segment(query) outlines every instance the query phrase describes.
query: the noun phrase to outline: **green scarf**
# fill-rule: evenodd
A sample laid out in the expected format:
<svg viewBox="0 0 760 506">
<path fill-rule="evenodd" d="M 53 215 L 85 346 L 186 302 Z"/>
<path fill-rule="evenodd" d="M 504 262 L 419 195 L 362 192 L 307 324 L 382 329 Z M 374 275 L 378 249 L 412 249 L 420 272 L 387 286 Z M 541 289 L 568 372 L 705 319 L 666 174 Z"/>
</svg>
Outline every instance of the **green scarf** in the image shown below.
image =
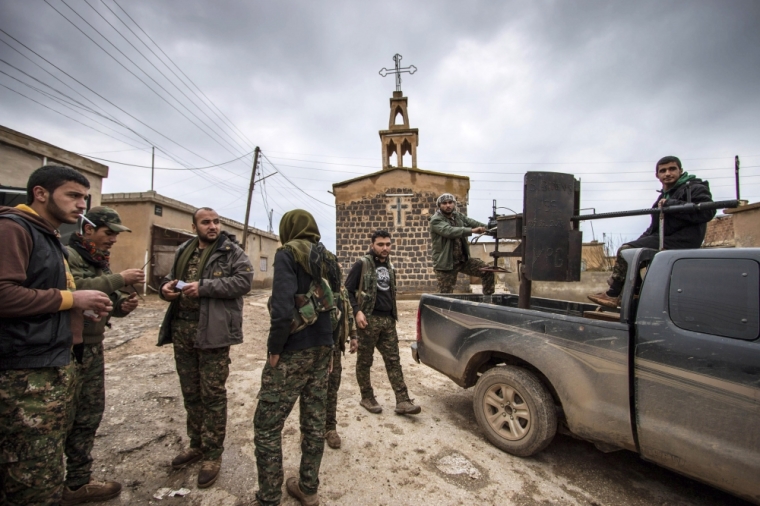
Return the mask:
<svg viewBox="0 0 760 506">
<path fill-rule="evenodd" d="M 182 280 L 186 273 L 189 261 L 195 250 L 199 245 L 199 238 L 195 237 L 182 252 L 177 259 L 174 271 L 176 279 Z M 201 253 L 198 267 L 199 277 L 201 276 L 206 263 L 213 252 L 216 251 L 220 238 L 222 237 L 221 233 L 215 241 L 204 248 Z"/>
<path fill-rule="evenodd" d="M 322 260 L 318 246 L 321 236 L 316 222 L 311 214 L 304 210 L 297 209 L 288 212 L 282 217 L 279 228 L 280 239 L 283 245 L 280 249 L 285 249 L 292 253 L 296 262 L 313 278 L 321 278 L 321 268 Z"/>
<path fill-rule="evenodd" d="M 679 178 L 675 184 L 668 190 L 662 192 L 662 198 L 666 199 L 679 187 L 689 181 L 696 180 L 696 176 L 687 174 L 689 172 L 684 172 Z"/>
</svg>

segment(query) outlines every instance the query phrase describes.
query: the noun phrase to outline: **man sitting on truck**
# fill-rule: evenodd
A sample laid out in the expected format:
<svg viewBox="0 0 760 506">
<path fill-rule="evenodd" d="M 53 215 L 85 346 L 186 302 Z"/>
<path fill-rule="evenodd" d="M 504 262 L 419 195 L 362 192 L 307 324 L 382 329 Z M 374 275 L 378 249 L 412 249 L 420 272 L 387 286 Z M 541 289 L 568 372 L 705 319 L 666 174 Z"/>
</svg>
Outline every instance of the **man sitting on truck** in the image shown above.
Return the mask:
<svg viewBox="0 0 760 506">
<path fill-rule="evenodd" d="M 674 156 L 665 156 L 656 163 L 656 176 L 662 184 L 662 189 L 652 208 L 665 207 L 687 204 L 689 191 L 693 203 L 713 202 L 708 181 L 703 181 L 683 171 L 680 159 Z M 707 224 L 716 214 L 716 210 L 701 210 L 696 212 L 675 213 L 666 215 L 664 221 L 664 249 L 686 249 L 699 248 L 704 240 Z M 618 250 L 612 274 L 608 281 L 609 290 L 588 296 L 590 300 L 602 306 L 616 308 L 620 306 L 621 295 L 628 267 L 621 254 L 623 250 L 631 248 L 646 248 L 659 249 L 659 215 L 653 214 L 650 227 L 638 239 L 622 245 Z"/>
</svg>

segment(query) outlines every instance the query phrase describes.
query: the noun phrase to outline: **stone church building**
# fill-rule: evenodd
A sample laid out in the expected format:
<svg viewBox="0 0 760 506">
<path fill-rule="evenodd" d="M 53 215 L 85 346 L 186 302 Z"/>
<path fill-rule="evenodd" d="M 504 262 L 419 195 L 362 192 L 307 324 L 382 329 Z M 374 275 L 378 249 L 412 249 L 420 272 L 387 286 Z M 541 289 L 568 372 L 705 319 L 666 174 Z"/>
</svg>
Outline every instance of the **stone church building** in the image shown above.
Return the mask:
<svg viewBox="0 0 760 506">
<path fill-rule="evenodd" d="M 345 277 L 355 261 L 369 249 L 371 235 L 375 230 L 384 229 L 391 233 L 392 243 L 391 259 L 397 271 L 397 289 L 400 294 L 414 294 L 437 291 L 437 284 L 432 264 L 432 256 L 429 232 L 429 219 L 436 210 L 436 198 L 444 192 L 457 196 L 459 212 L 467 213 L 466 205 L 470 184 L 468 177 L 424 170 L 417 168 L 418 129 L 410 128 L 406 97 L 399 91 L 395 91 L 390 101 L 389 129 L 379 131 L 382 153 L 382 170 L 334 184 L 333 189 L 336 207 L 336 252 Z M 469 290 L 469 278 L 461 274 L 456 290 Z M 404 166 L 405 156 L 409 164 Z"/>
</svg>

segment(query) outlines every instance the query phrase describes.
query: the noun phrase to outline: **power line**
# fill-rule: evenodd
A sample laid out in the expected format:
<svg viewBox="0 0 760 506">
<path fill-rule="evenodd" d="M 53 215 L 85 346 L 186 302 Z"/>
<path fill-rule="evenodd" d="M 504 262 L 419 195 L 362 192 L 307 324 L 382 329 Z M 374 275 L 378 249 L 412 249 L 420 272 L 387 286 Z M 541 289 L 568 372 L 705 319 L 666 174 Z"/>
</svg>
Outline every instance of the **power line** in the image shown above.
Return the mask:
<svg viewBox="0 0 760 506">
<path fill-rule="evenodd" d="M 156 58 L 160 62 L 192 93 L 198 100 L 202 104 L 218 118 L 225 124 L 224 120 L 221 116 L 208 106 L 208 105 L 192 88 L 188 86 L 176 72 L 157 54 L 153 50 L 146 42 L 142 40 L 139 35 L 135 33 L 129 25 L 112 9 L 108 5 L 104 0 L 100 0 L 103 5 L 133 34 L 135 38 L 141 42 Z M 114 2 L 135 25 L 139 29 L 143 32 L 154 45 L 164 54 L 165 54 L 157 44 L 147 34 L 136 22 L 134 19 L 129 16 L 129 14 L 114 1 Z M 212 118 L 188 97 L 189 100 L 202 112 L 216 125 L 219 126 Z M 252 144 L 249 140 L 249 146 L 243 146 L 243 150 L 250 149 L 252 148 Z M 240 135 L 234 132 L 241 140 L 246 141 Z M 167 80 L 167 81 L 172 82 L 171 80 L 162 73 Z M 172 83 L 177 89 L 181 92 L 177 86 Z M 177 67 L 181 73 L 181 68 Z M 234 140 L 231 136 L 227 136 Z M 240 147 L 241 145 L 235 141 Z M 219 128 L 223 130 L 222 126 Z M 170 62 L 172 60 L 169 58 Z"/>
<path fill-rule="evenodd" d="M 279 173 L 283 177 L 297 189 L 306 195 L 310 198 L 328 207 L 334 208 L 335 206 L 323 202 L 308 194 L 299 187 L 294 183 L 276 166 L 269 159 L 262 151 L 262 156 L 273 166 Z"/>
<path fill-rule="evenodd" d="M 251 148 L 255 144 L 243 134 L 243 133 L 216 105 L 197 85 L 171 58 L 130 15 L 116 0 L 113 0 L 114 3 L 156 47 L 177 69 L 203 96 L 207 102 L 211 104 L 221 116 L 217 116 L 226 119 L 230 126 L 242 135 L 241 139 L 248 141 L 248 147 Z M 180 80 L 189 90 L 195 94 L 195 92 L 180 77 Z M 164 62 L 165 65 L 174 73 L 170 66 Z M 201 102 L 208 107 L 208 105 L 202 99 Z M 214 112 L 211 108 L 208 109 Z"/>
<path fill-rule="evenodd" d="M 195 153 L 157 130 L 135 116 L 128 112 L 105 97 L 80 81 L 27 46 L 14 37 L 9 34 L 0 27 L 1 32 L 16 42 L 65 75 L 83 87 L 123 113 L 157 134 L 183 149 L 204 160 L 211 163 L 210 161 Z M 157 143 L 149 141 L 131 128 L 124 126 L 134 133 L 144 139 L 150 144 L 159 148 Z M 176 161 L 177 156 L 170 154 L 166 149 L 160 149 Z M 180 165 L 188 165 L 185 163 L 180 163 Z"/>
<path fill-rule="evenodd" d="M 94 159 L 111 163 L 133 167 L 161 170 L 186 171 L 195 171 L 208 169 L 218 167 L 232 163 L 252 154 L 251 152 L 242 155 L 234 159 L 228 161 L 213 165 L 202 167 L 175 168 L 161 167 L 155 167 L 144 165 L 132 164 L 90 156 L 88 157 Z M 85 156 L 87 155 L 81 154 L 79 156 Z M 241 177 L 242 177 L 234 173 L 232 174 Z"/>
<path fill-rule="evenodd" d="M 49 6 L 65 19 L 80 32 L 117 63 L 142 83 L 158 97 L 166 103 L 202 132 L 207 135 L 225 149 L 228 148 L 220 144 L 218 140 L 202 128 L 154 89 L 147 83 L 99 44 L 75 23 L 60 11 L 53 6 L 48 0 L 44 0 Z M 96 28 L 84 18 L 64 0 L 60 1 L 69 8 L 75 14 L 131 63 L 147 76 L 151 80 L 182 106 L 188 109 L 159 83 L 116 46 Z M 191 114 L 195 114 L 187 109 Z M 188 148 L 184 148 L 191 152 Z"/>
<path fill-rule="evenodd" d="M 178 91 L 194 106 L 202 113 L 213 122 L 215 126 L 221 129 L 221 127 L 192 101 L 180 88 L 176 86 L 172 80 L 168 77 L 144 54 L 124 35 L 94 7 L 90 4 L 89 0 L 85 0 L 85 3 L 118 34 L 141 56 L 165 79 Z M 210 129 L 213 133 L 230 146 L 234 149 L 241 147 L 235 140 L 230 137 L 238 146 L 236 147 L 231 143 L 223 138 L 223 137 L 207 124 L 206 124 L 204 120 L 199 117 L 183 104 L 181 100 L 180 100 L 165 88 L 161 87 L 168 94 L 191 114 L 197 119 L 205 126 Z M 129 61 L 139 68 L 143 73 L 149 77 L 149 74 L 133 61 L 130 59 Z M 158 82 L 151 78 L 157 85 L 161 86 Z M 117 47 L 107 39 L 106 39 L 112 46 Z M 105 38 L 102 33 L 98 32 L 101 36 Z M 103 4 L 110 10 L 105 3 Z M 121 20 L 117 15 L 117 19 Z M 83 19 L 81 15 L 79 17 Z M 127 26 L 128 30 L 130 28 Z M 245 151 L 245 148 L 242 149 Z"/>
</svg>

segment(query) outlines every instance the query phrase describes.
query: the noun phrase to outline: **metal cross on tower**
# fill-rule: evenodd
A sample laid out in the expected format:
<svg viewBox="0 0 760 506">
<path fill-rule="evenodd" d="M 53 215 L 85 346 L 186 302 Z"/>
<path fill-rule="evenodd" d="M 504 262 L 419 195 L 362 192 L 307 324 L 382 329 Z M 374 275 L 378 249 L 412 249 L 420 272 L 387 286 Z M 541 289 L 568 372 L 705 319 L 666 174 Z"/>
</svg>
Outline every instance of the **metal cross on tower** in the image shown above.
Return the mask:
<svg viewBox="0 0 760 506">
<path fill-rule="evenodd" d="M 395 64 L 395 70 L 390 70 L 383 68 L 378 72 L 383 78 L 389 74 L 395 74 L 396 86 L 396 91 L 401 91 L 401 73 L 406 73 L 413 74 L 418 70 L 413 64 L 408 67 L 400 67 L 400 63 L 402 56 L 398 53 L 393 56 Z"/>
</svg>

